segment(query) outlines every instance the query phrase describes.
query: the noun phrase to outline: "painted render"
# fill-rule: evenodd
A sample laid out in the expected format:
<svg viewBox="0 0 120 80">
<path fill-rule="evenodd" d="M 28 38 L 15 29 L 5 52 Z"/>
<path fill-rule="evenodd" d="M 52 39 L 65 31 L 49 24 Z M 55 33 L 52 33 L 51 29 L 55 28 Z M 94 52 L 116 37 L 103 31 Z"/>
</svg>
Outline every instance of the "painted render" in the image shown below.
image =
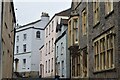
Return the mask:
<svg viewBox="0 0 120 80">
<path fill-rule="evenodd" d="M 42 77 L 55 77 L 56 73 L 55 68 L 55 46 L 54 42 L 55 44 L 56 34 L 56 28 L 57 24 L 60 24 L 61 17 L 63 19 L 68 19 L 67 15 L 60 14 L 62 13 L 61 11 L 59 15 L 59 13 L 55 14 L 52 18 L 48 23 L 45 28 L 45 35 L 44 48 L 43 46 L 44 50 L 43 51 L 45 52 L 42 52 L 43 56 L 42 54 L 43 60 L 39 63 L 42 64 L 44 67 L 41 69 L 44 70 L 44 74 L 43 72 Z M 49 47 L 49 41 L 50 43 L 50 50 Z M 49 31 L 49 26 L 50 28 L 50 34 Z M 53 43 L 52 41 L 53 38 Z M 65 12 L 64 10 L 63 12 Z M 47 43 L 47 47 L 46 45 Z"/>
<path fill-rule="evenodd" d="M 44 40 L 44 28 L 47 23 L 49 20 L 49 16 L 44 16 L 43 17 L 44 13 L 42 13 L 41 19 L 32 23 L 26 24 L 28 25 L 21 26 L 16 29 L 16 33 L 15 44 L 16 42 L 15 47 L 15 52 L 14 51 L 15 56 L 14 56 L 15 58 L 13 59 L 19 59 L 17 67 L 17 72 L 18 72 L 27 77 L 29 76 L 34 77 L 38 77 L 39 66 L 40 56 L 39 52 L 39 48 L 42 47 Z M 40 31 L 40 38 L 37 38 L 36 35 L 37 31 Z M 26 44 L 26 52 L 23 51 L 23 45 Z M 19 53 L 15 53 L 18 52 L 16 50 L 16 46 L 19 46 Z M 26 59 L 26 65 L 23 64 L 23 59 Z M 23 35 L 26 34 L 27 34 L 26 39 L 23 39 Z M 19 41 L 17 41 L 17 36 L 19 36 Z M 15 65 L 14 66 L 15 68 Z"/>
</svg>

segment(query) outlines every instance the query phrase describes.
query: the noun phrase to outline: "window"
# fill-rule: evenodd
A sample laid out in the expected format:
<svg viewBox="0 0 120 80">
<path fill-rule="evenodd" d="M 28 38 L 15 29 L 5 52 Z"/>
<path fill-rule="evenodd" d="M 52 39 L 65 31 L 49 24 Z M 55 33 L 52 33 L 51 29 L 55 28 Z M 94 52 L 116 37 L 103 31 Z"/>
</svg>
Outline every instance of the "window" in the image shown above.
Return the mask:
<svg viewBox="0 0 120 80">
<path fill-rule="evenodd" d="M 19 40 L 19 36 L 17 36 L 17 43 Z"/>
<path fill-rule="evenodd" d="M 46 28 L 46 37 L 48 37 L 48 28 Z"/>
<path fill-rule="evenodd" d="M 61 44 L 61 55 L 63 55 L 64 51 L 63 41 Z"/>
<path fill-rule="evenodd" d="M 26 66 L 26 59 L 23 59 L 23 68 L 27 67 Z"/>
<path fill-rule="evenodd" d="M 8 34 L 9 38 L 11 38 L 10 34 Z"/>
<path fill-rule="evenodd" d="M 26 44 L 24 44 L 23 47 L 23 51 L 26 52 Z"/>
<path fill-rule="evenodd" d="M 53 57 L 52 59 L 51 62 L 52 60 L 51 65 L 51 72 L 53 72 Z"/>
<path fill-rule="evenodd" d="M 60 62 L 58 62 L 58 75 L 60 75 Z"/>
<path fill-rule="evenodd" d="M 94 55 L 95 67 L 95 71 L 105 70 L 109 69 L 114 68 L 114 34 L 112 30 L 109 31 L 109 32 L 101 36 L 94 41 Z"/>
<path fill-rule="evenodd" d="M 40 38 L 40 31 L 37 31 L 36 34 L 36 38 Z"/>
<path fill-rule="evenodd" d="M 73 26 L 74 33 L 73 31 L 74 35 L 73 33 L 74 37 L 75 38 L 73 38 L 75 42 L 78 41 L 79 34 L 78 36 L 79 32 L 78 31 L 78 18 L 77 17 L 73 19 L 73 23 L 74 27 Z"/>
<path fill-rule="evenodd" d="M 46 62 L 46 74 L 47 72 L 47 60 Z"/>
<path fill-rule="evenodd" d="M 58 56 L 58 45 L 57 48 L 57 53 L 56 51 L 57 54 L 57 58 Z"/>
<path fill-rule="evenodd" d="M 63 66 L 61 67 L 62 69 L 62 77 L 64 77 L 64 61 L 60 62 L 63 63 L 61 65 Z"/>
<path fill-rule="evenodd" d="M 83 71 L 84 77 L 87 77 L 87 62 L 88 64 L 87 59 L 87 47 L 83 49 Z"/>
<path fill-rule="evenodd" d="M 72 57 L 72 77 L 75 77 L 75 58 L 76 60 L 75 56 L 73 59 Z"/>
<path fill-rule="evenodd" d="M 52 33 L 54 30 L 54 21 L 52 21 Z"/>
<path fill-rule="evenodd" d="M 16 53 L 19 53 L 19 46 L 16 46 Z"/>
<path fill-rule="evenodd" d="M 86 35 L 87 31 L 87 18 L 86 20 L 87 16 L 87 13 L 85 8 L 82 12 L 82 34 L 85 35 Z"/>
<path fill-rule="evenodd" d="M 49 58 L 48 67 L 48 74 L 50 71 L 50 60 Z"/>
<path fill-rule="evenodd" d="M 8 27 L 5 21 L 5 26 L 7 30 L 8 28 Z"/>
<path fill-rule="evenodd" d="M 53 37 L 52 40 L 52 53 L 53 51 L 53 47 L 54 43 L 53 42 Z"/>
<path fill-rule="evenodd" d="M 23 40 L 26 40 L 27 36 L 27 34 L 23 34 Z"/>
<path fill-rule="evenodd" d="M 80 76 L 80 55 L 78 55 L 77 58 L 76 62 L 77 60 L 77 76 Z"/>
<path fill-rule="evenodd" d="M 50 36 L 51 26 L 51 25 L 49 25 L 49 34 Z"/>
<path fill-rule="evenodd" d="M 68 22 L 68 27 L 69 25 L 68 29 L 68 33 L 69 35 L 68 36 L 69 40 L 68 44 L 69 42 L 69 46 L 76 44 L 77 41 L 78 43 L 79 39 L 79 20 L 78 16 L 75 16 L 71 18 Z"/>
<path fill-rule="evenodd" d="M 105 5 L 105 10 L 106 14 L 109 14 L 112 10 L 113 12 L 113 0 L 106 0 Z"/>
<path fill-rule="evenodd" d="M 46 56 L 47 54 L 47 42 L 46 44 Z"/>
<path fill-rule="evenodd" d="M 99 21 L 100 16 L 99 18 L 100 12 L 100 6 L 99 2 L 100 4 L 99 0 L 94 0 L 93 7 L 93 15 L 94 19 L 93 17 L 94 23 L 95 26 Z"/>
<path fill-rule="evenodd" d="M 47 54 L 50 54 L 50 40 L 49 43 L 49 53 Z"/>
</svg>

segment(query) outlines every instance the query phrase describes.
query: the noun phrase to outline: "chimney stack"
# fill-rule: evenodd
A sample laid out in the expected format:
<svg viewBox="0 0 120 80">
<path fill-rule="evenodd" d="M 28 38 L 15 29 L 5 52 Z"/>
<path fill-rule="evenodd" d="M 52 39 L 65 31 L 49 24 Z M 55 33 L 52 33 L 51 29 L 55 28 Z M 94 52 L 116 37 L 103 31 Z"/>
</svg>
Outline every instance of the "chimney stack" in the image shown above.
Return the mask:
<svg viewBox="0 0 120 80">
<path fill-rule="evenodd" d="M 48 13 L 44 12 L 42 12 L 41 19 L 42 20 L 49 20 L 49 16 Z"/>
</svg>

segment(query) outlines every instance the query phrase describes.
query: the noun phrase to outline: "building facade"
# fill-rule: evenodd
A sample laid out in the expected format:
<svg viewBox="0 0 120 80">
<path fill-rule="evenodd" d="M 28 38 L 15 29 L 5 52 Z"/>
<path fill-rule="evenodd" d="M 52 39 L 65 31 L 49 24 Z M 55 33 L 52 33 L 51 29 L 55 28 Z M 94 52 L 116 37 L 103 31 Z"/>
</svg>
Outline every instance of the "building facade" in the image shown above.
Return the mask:
<svg viewBox="0 0 120 80">
<path fill-rule="evenodd" d="M 120 14 L 119 13 L 120 2 L 113 2 L 112 0 L 109 2 L 108 0 L 105 2 L 89 3 L 88 8 L 88 15 L 89 33 L 88 37 L 89 43 L 88 42 L 89 48 L 89 54 L 88 52 L 89 60 L 89 75 L 90 77 L 101 78 L 115 78 L 120 79 L 119 73 L 120 75 L 120 69 L 119 64 L 120 66 L 119 59 L 120 55 L 119 54 L 119 18 L 118 18 Z M 91 10 L 90 8 L 91 6 Z M 92 13 L 94 14 L 91 14 Z"/>
<path fill-rule="evenodd" d="M 70 52 L 71 60 L 71 78 L 111 78 L 120 79 L 120 71 L 119 48 L 119 14 L 119 6 L 120 2 L 115 2 L 106 0 L 105 2 L 101 2 L 98 0 L 94 0 L 94 2 L 90 2 L 82 1 L 78 2 L 72 1 L 71 10 L 72 8 L 70 19 L 69 17 L 68 26 L 68 48 Z"/>
<path fill-rule="evenodd" d="M 55 44 L 56 34 L 56 28 L 57 24 L 60 24 L 60 20 L 61 18 L 64 19 L 68 19 L 69 12 L 70 10 L 69 9 L 64 11 L 63 11 L 59 13 L 56 13 L 48 23 L 45 28 L 45 39 L 44 46 L 44 50 L 42 51 L 45 51 L 41 53 L 43 57 L 43 58 L 42 62 L 40 64 L 44 66 L 45 67 L 41 70 L 44 70 L 44 74 L 42 75 L 45 75 L 41 77 L 55 77 L 56 73 L 55 68 L 55 46 L 54 42 Z"/>
<path fill-rule="evenodd" d="M 24 77 L 38 77 L 39 75 L 39 67 L 40 59 L 39 48 L 43 46 L 44 38 L 44 28 L 47 23 L 48 23 L 49 19 L 49 15 L 46 13 L 42 13 L 41 19 L 37 21 L 21 26 L 18 26 L 16 29 L 15 44 L 14 58 L 15 62 L 14 67 L 15 71 L 14 69 L 15 72 L 19 72 L 19 74 L 20 74 Z"/>
<path fill-rule="evenodd" d="M 8 1 L 10 0 L 7 1 L 9 2 L 5 2 L 5 0 L 1 0 L 0 3 L 0 27 L 1 25 L 0 30 L 0 79 L 8 78 L 12 78 L 13 74 L 13 63 L 14 59 L 13 61 L 14 44 L 14 32 L 16 21 L 14 9 L 14 5 L 12 1 L 13 0 Z"/>
<path fill-rule="evenodd" d="M 56 33 L 55 47 L 55 52 L 56 56 L 55 54 L 56 62 L 55 61 L 56 68 L 56 72 L 59 77 L 60 75 L 60 78 L 70 78 L 70 54 L 68 52 L 68 40 L 67 42 L 68 35 L 67 31 L 68 25 L 68 19 L 61 19 L 60 24 L 58 24 L 56 28 L 56 31 L 57 35 Z"/>
</svg>

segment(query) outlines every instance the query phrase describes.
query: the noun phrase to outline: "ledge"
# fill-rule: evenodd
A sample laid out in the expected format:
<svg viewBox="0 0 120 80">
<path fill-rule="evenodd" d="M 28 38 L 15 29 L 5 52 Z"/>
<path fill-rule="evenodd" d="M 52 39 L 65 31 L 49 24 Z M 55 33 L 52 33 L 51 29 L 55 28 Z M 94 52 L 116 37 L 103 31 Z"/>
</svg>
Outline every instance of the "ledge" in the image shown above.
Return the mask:
<svg viewBox="0 0 120 80">
<path fill-rule="evenodd" d="M 105 15 L 105 19 L 106 19 L 111 15 L 112 15 L 113 12 L 114 14 L 114 10 L 112 10 L 112 11 L 108 13 Z"/>
<path fill-rule="evenodd" d="M 100 24 L 100 21 L 99 21 L 92 27 L 94 28 Z"/>
<path fill-rule="evenodd" d="M 114 68 L 110 68 L 112 69 L 107 69 L 99 71 L 94 71 L 93 74 L 95 74 L 100 73 L 113 71 L 116 72 L 116 69 Z"/>
</svg>

